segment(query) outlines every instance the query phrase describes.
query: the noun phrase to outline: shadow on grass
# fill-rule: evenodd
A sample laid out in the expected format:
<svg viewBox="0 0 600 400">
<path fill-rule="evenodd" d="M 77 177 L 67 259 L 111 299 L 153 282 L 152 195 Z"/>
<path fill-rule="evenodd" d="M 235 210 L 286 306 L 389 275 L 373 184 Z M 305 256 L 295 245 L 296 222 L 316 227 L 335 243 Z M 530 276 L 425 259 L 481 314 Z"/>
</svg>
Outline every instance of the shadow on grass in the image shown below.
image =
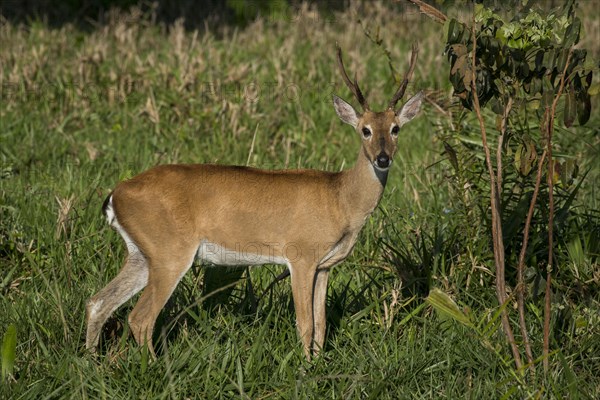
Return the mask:
<svg viewBox="0 0 600 400">
<path fill-rule="evenodd" d="M 250 276 L 248 267 L 230 268 L 194 265 L 191 270 L 178 287 L 159 316 L 154 330 L 153 341 L 158 356 L 162 355 L 163 343 L 170 344 L 177 340 L 188 328 L 202 335 L 217 335 L 218 318 L 232 318 L 235 322 L 248 325 L 269 323 L 269 314 L 275 309 L 284 309 L 283 316 L 290 319 L 289 324 L 295 326 L 295 314 L 288 276 L 277 275 L 280 269 L 269 269 L 270 272 Z M 454 243 L 437 230 L 433 235 L 422 235 L 408 242 L 395 241 L 392 249 L 389 244 L 383 243 L 389 250 L 387 259 L 403 282 L 402 297 L 407 298 L 417 295 L 420 299 L 426 297 L 429 293 L 432 270 L 436 272 L 438 260 L 445 254 L 447 258 Z M 325 350 L 331 350 L 331 344 L 350 318 L 370 308 L 375 298 L 379 298 L 386 285 L 382 283 L 382 275 L 363 270 L 366 280 L 356 288 L 351 278 L 340 276 L 330 282 L 327 295 L 327 328 Z M 130 346 L 135 346 L 133 340 L 127 338 L 126 321 L 132 307 L 131 303 L 115 313 L 103 328 L 101 351 L 105 352 L 117 342 L 127 340 Z M 226 336 L 220 336 L 220 340 L 226 340 Z M 420 303 L 415 301 L 411 306 Z"/>
<path fill-rule="evenodd" d="M 256 288 L 248 277 L 248 268 L 217 268 L 194 266 L 189 276 L 177 289 L 157 319 L 153 335 L 153 341 L 158 357 L 163 353 L 164 343 L 169 344 L 176 340 L 188 326 L 200 333 L 215 334 L 215 319 L 221 313 L 229 314 L 240 323 L 268 323 L 268 316 L 274 308 L 284 308 L 286 316 L 293 320 L 295 316 L 293 302 L 287 276 L 269 277 L 271 284 Z M 345 319 L 367 308 L 370 304 L 368 293 L 381 289 L 374 277 L 370 277 L 369 281 L 358 289 L 351 289 L 351 279 L 336 285 L 330 285 L 327 298 L 327 336 L 325 348 L 327 350 L 332 338 L 336 336 Z M 101 335 L 100 354 L 109 353 L 116 343 L 128 341 L 128 346 L 136 346 L 125 324 L 132 307 L 131 305 L 118 310 L 105 324 Z M 200 288 L 199 281 L 204 281 Z M 219 340 L 227 340 L 224 336 Z M 292 326 L 296 321 L 290 321 Z"/>
</svg>

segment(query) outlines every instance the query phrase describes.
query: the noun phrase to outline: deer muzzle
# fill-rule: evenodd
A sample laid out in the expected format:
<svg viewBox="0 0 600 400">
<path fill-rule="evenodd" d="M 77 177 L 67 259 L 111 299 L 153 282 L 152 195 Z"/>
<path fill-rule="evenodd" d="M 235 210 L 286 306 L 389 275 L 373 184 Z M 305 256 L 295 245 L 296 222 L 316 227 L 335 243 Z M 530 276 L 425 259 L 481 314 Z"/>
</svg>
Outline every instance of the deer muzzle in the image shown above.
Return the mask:
<svg viewBox="0 0 600 400">
<path fill-rule="evenodd" d="M 375 167 L 381 170 L 387 170 L 390 166 L 392 162 L 392 161 L 388 154 L 384 152 L 382 152 L 378 154 L 374 163 Z"/>
</svg>

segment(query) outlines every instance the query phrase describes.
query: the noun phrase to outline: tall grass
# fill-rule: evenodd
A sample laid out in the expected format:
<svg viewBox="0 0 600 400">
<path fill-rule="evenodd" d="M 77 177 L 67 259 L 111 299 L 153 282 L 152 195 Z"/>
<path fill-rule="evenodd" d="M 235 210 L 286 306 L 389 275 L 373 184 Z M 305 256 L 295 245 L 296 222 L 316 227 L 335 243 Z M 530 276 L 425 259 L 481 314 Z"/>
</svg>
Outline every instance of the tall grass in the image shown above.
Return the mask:
<svg viewBox="0 0 600 400">
<path fill-rule="evenodd" d="M 549 375 L 526 385 L 513 369 L 497 323 L 488 229 L 479 222 L 477 212 L 461 209 L 440 139 L 450 120 L 432 106 L 404 129 L 398 154 L 381 204 L 366 226 L 350 258 L 334 270 L 327 298 L 329 330 L 324 355 L 311 363 L 305 362 L 295 329 L 289 281 L 268 287 L 283 267 L 271 265 L 250 270 L 221 307 L 211 311 L 200 303 L 203 269 L 195 266 L 180 284 L 155 329 L 160 358 L 152 363 L 129 337 L 126 318 L 135 299 L 123 306 L 105 328 L 99 356 L 92 356 L 83 350 L 85 301 L 115 276 L 126 254 L 118 235 L 107 227 L 99 211 L 104 197 L 116 183 L 161 162 L 208 162 L 255 165 L 264 168 L 310 167 L 335 171 L 352 165 L 359 143 L 353 131 L 339 122 L 330 103 L 331 92 L 351 99 L 336 73 L 334 48 L 337 41 L 344 50 L 348 69 L 356 72 L 374 108 L 383 106 L 396 88 L 382 47 L 389 49 L 397 71 L 405 69 L 413 39 L 420 41 L 420 58 L 409 94 L 423 88 L 449 93 L 440 29 L 414 10 L 394 3 L 352 3 L 345 11 L 326 18 L 306 5 L 290 18 L 264 16 L 243 29 L 224 27 L 218 31 L 187 31 L 182 21 L 169 26 L 153 23 L 153 16 L 136 11 L 108 14 L 106 23 L 84 32 L 69 24 L 53 29 L 40 22 L 0 25 L 0 85 L 2 89 L 0 113 L 0 332 L 8 344 L 2 348 L 3 373 L 0 391 L 5 398 L 383 398 L 598 397 L 600 368 L 597 231 L 585 231 L 563 253 L 563 267 L 579 278 L 555 282 L 563 298 L 556 303 L 554 348 Z M 592 168 L 577 203 L 593 220 L 598 214 L 598 118 L 593 116 L 592 130 L 568 130 L 558 144 Z M 480 331 L 436 315 L 423 298 L 433 286 L 451 295 Z M 531 318 L 542 318 L 539 306 L 530 303 Z M 10 366 L 12 333 L 15 328 L 14 366 Z M 383 42 L 380 48 L 366 37 L 364 30 Z M 582 14 L 590 31 L 598 20 Z M 586 41 L 596 54 L 599 44 Z"/>
</svg>

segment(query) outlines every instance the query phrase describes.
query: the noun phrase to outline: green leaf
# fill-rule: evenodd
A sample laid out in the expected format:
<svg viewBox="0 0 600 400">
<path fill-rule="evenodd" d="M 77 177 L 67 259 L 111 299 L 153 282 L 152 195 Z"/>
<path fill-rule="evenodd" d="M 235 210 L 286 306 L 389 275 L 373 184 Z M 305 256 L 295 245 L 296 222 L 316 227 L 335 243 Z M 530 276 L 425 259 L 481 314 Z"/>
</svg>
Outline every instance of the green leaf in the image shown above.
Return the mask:
<svg viewBox="0 0 600 400">
<path fill-rule="evenodd" d="M 529 101 L 527 105 L 527 109 L 532 110 L 534 111 L 539 109 L 541 104 L 540 100 L 538 99 L 534 99 L 530 101 Z"/>
<path fill-rule="evenodd" d="M 482 23 L 488 20 L 487 19 L 491 17 L 492 13 L 491 9 L 485 8 L 483 4 L 478 3 L 474 5 L 474 9 L 476 22 L 481 23 Z"/>
<path fill-rule="evenodd" d="M 460 93 L 471 86 L 465 86 L 463 82 L 466 74 L 471 74 L 468 62 L 468 57 L 466 53 L 456 59 L 452 67 L 450 74 L 450 80 L 453 85 L 456 92 Z"/>
<path fill-rule="evenodd" d="M 9 375 L 13 373 L 14 366 L 16 357 L 16 352 L 17 330 L 15 324 L 10 324 L 7 329 L 5 333 L 3 338 L 2 349 L 2 367 L 1 365 L 2 375 L 3 379 L 6 379 Z"/>
<path fill-rule="evenodd" d="M 552 70 L 554 66 L 555 58 L 556 60 L 555 54 L 555 50 L 553 49 L 543 53 L 542 65 L 544 68 L 548 70 Z"/>
<path fill-rule="evenodd" d="M 538 77 L 534 77 L 531 81 L 530 86 L 530 95 L 534 95 L 538 93 L 542 93 L 543 84 L 542 83 L 542 79 Z"/>
<path fill-rule="evenodd" d="M 530 73 L 530 69 L 528 63 L 526 62 L 519 62 L 517 66 L 517 77 L 522 81 L 528 78 Z"/>
<path fill-rule="evenodd" d="M 589 71 L 589 72 L 585 77 L 586 87 L 589 88 L 591 86 L 592 82 L 593 75 L 593 71 Z"/>
<path fill-rule="evenodd" d="M 524 138 L 522 142 L 519 145 L 515 153 L 514 161 L 515 167 L 521 175 L 525 176 L 529 175 L 535 164 L 537 159 L 537 153 L 535 148 L 535 144 L 532 140 L 528 138 Z"/>
<path fill-rule="evenodd" d="M 570 48 L 579 42 L 581 25 L 581 21 L 578 17 L 574 17 L 573 21 L 567 28 L 565 33 L 563 46 L 566 48 Z"/>
<path fill-rule="evenodd" d="M 497 98 L 493 98 L 490 102 L 490 105 L 493 112 L 498 115 L 502 115 L 504 113 L 504 109 L 502 105 L 498 99 Z"/>
<path fill-rule="evenodd" d="M 587 52 L 585 49 L 573 49 L 572 56 L 569 65 L 567 69 L 567 75 L 571 75 L 572 72 L 576 69 L 581 69 L 581 66 L 585 63 Z M 558 71 L 562 73 L 562 69 Z M 567 52 L 568 54 L 568 50 L 564 50 Z"/>
<path fill-rule="evenodd" d="M 430 291 L 426 301 L 441 314 L 449 317 L 469 327 L 473 327 L 473 325 L 469 318 L 447 294 L 436 288 L 435 288 Z"/>
<path fill-rule="evenodd" d="M 552 161 L 553 167 L 552 169 L 553 173 L 552 180 L 555 185 L 557 185 L 560 179 L 560 178 L 562 171 L 562 165 L 559 160 L 554 160 Z"/>
<path fill-rule="evenodd" d="M 551 106 L 554 99 L 554 95 L 552 91 L 551 90 L 547 90 L 542 93 L 541 100 L 540 98 L 542 107 L 546 108 Z"/>
<path fill-rule="evenodd" d="M 579 169 L 578 165 L 576 160 L 572 159 L 568 159 L 562 164 L 562 168 L 560 172 L 560 179 L 562 184 L 566 187 L 570 186 L 578 175 Z"/>
<path fill-rule="evenodd" d="M 485 326 L 482 327 L 482 324 L 487 320 L 482 318 L 479 324 L 479 331 L 481 336 L 485 338 L 489 339 L 493 336 L 495 331 L 497 331 L 498 323 L 501 317 L 502 313 L 507 307 L 510 302 L 508 298 L 494 313 Z"/>
<path fill-rule="evenodd" d="M 140 365 L 140 370 L 142 374 L 146 374 L 150 361 L 150 351 L 147 345 L 145 343 L 140 349 L 141 356 Z"/>
<path fill-rule="evenodd" d="M 574 121 L 577 114 L 577 109 L 576 104 L 575 93 L 573 89 L 567 91 L 565 101 L 565 105 L 563 117 L 564 125 L 568 128 L 572 126 Z"/>
<path fill-rule="evenodd" d="M 580 125 L 584 125 L 590 119 L 591 111 L 591 101 L 590 97 L 588 93 L 582 90 L 577 95 L 577 113 L 578 121 Z"/>
<path fill-rule="evenodd" d="M 406 324 L 425 307 L 425 303 L 421 303 L 412 311 L 398 323 L 400 327 Z"/>
<path fill-rule="evenodd" d="M 240 395 L 244 394 L 243 392 L 244 384 L 244 380 L 243 369 L 241 363 L 240 357 L 238 355 L 236 358 L 236 373 L 238 390 L 240 391 Z"/>
<path fill-rule="evenodd" d="M 459 173 L 459 166 L 456 152 L 452 147 L 452 146 L 445 141 L 443 143 L 445 151 L 448 157 L 450 162 L 454 169 L 456 173 Z"/>
<path fill-rule="evenodd" d="M 557 57 L 555 66 L 561 74 L 564 70 L 566 63 L 567 58 L 569 53 L 569 49 L 564 49 L 562 50 L 561 50 Z"/>
<path fill-rule="evenodd" d="M 460 43 L 463 34 L 464 28 L 462 24 L 455 19 L 453 18 L 450 22 L 448 29 L 448 32 L 447 43 L 451 45 L 452 44 Z"/>
<path fill-rule="evenodd" d="M 587 175 L 592 169 L 591 166 L 583 175 L 578 181 L 577 185 L 570 191 L 569 196 L 564 203 L 560 209 L 556 211 L 556 215 L 555 220 L 558 225 L 562 224 L 566 219 L 569 214 L 574 201 Z"/>
</svg>

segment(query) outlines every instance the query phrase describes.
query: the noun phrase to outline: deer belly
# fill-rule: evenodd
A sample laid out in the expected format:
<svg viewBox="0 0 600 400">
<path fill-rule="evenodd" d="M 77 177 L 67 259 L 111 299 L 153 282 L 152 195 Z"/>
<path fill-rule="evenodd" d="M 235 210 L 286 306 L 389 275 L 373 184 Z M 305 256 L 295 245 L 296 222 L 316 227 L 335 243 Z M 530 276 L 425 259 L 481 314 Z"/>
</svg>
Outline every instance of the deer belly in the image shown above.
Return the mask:
<svg viewBox="0 0 600 400">
<path fill-rule="evenodd" d="M 202 240 L 197 252 L 197 259 L 201 261 L 224 266 L 254 265 L 273 264 L 282 264 L 286 265 L 290 262 L 284 257 L 275 255 L 272 250 L 267 246 L 261 246 L 254 243 L 250 243 L 245 245 L 237 244 L 232 248 L 228 248 L 206 240 Z"/>
</svg>

